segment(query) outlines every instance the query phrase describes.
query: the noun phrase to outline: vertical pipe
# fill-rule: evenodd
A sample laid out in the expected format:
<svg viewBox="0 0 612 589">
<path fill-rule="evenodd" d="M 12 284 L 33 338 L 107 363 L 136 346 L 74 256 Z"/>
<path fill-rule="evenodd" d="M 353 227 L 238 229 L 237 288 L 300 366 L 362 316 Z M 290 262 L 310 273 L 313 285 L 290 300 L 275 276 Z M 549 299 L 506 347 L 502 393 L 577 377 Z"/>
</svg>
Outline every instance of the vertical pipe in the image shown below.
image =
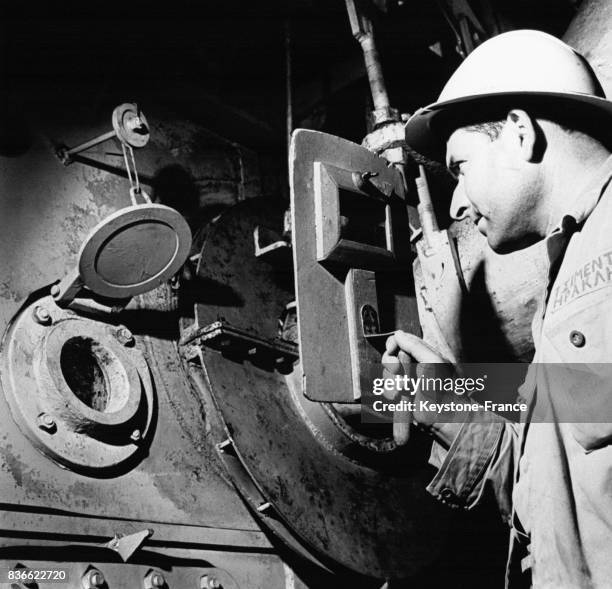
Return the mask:
<svg viewBox="0 0 612 589">
<path fill-rule="evenodd" d="M 286 123 L 287 145 L 287 155 L 289 152 L 291 139 L 291 135 L 293 128 L 292 88 L 292 74 L 291 51 L 291 25 L 290 16 L 288 15 L 285 22 L 285 79 L 286 85 L 285 89 L 286 97 Z"/>
<path fill-rule="evenodd" d="M 361 35 L 358 39 L 361 45 L 363 51 L 366 69 L 372 94 L 374 110 L 384 109 L 389 107 L 389 100 L 382 72 L 379 55 L 375 43 L 374 34 L 368 34 Z"/>
<path fill-rule="evenodd" d="M 355 38 L 360 44 L 363 52 L 366 69 L 373 100 L 374 110 L 389 109 L 389 100 L 382 71 L 380 60 L 376 46 L 372 21 L 363 10 L 363 6 L 361 0 L 346 0 L 346 6 L 352 33 Z"/>
</svg>

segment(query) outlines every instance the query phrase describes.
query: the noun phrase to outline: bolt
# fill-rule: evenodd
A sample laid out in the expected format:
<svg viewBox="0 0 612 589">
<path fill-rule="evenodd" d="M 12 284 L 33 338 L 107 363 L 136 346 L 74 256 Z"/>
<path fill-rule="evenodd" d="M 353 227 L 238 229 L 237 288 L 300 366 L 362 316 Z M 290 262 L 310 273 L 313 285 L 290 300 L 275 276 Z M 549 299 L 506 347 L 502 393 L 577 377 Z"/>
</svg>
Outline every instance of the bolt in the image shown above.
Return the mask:
<svg viewBox="0 0 612 589">
<path fill-rule="evenodd" d="M 217 577 L 206 575 L 202 575 L 200 582 L 200 589 L 222 589 L 220 582 L 215 578 Z"/>
<path fill-rule="evenodd" d="M 98 570 L 92 567 L 83 577 L 82 584 L 85 589 L 95 589 L 103 586 L 105 582 L 104 575 Z"/>
<path fill-rule="evenodd" d="M 121 344 L 126 345 L 133 343 L 133 335 L 129 329 L 123 326 L 121 326 L 116 333 L 116 337 Z"/>
<path fill-rule="evenodd" d="M 37 418 L 37 424 L 39 428 L 50 433 L 54 433 L 57 427 L 55 422 L 52 417 L 52 416 L 46 413 L 41 413 Z"/>
<path fill-rule="evenodd" d="M 160 572 L 156 571 L 150 571 L 146 576 L 144 580 L 144 589 L 159 589 L 165 586 L 166 582 L 164 576 Z"/>
<path fill-rule="evenodd" d="M 137 442 L 141 439 L 142 435 L 140 430 L 139 429 L 135 429 L 131 434 L 130 437 L 132 441 Z"/>
<path fill-rule="evenodd" d="M 43 307 L 38 305 L 34 309 L 34 317 L 37 322 L 42 325 L 49 325 L 52 320 L 51 316 L 48 310 Z"/>
</svg>

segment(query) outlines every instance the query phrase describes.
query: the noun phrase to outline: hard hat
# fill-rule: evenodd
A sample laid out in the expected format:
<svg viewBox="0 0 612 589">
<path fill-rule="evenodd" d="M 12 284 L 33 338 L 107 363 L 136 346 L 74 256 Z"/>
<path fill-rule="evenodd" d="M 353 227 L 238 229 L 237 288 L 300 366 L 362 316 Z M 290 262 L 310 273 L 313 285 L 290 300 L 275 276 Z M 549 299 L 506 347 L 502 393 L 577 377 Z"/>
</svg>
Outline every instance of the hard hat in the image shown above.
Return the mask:
<svg viewBox="0 0 612 589">
<path fill-rule="evenodd" d="M 466 58 L 450 78 L 436 102 L 416 111 L 406 124 L 406 141 L 411 148 L 425 156 L 438 161 L 444 161 L 445 142 L 453 131 L 468 124 L 487 121 L 492 113 L 496 113 L 498 120 L 506 116 L 502 109 L 536 107 L 539 115 L 555 120 L 555 113 L 565 119 L 576 120 L 576 128 L 581 129 L 580 125 L 612 134 L 612 102 L 608 101 L 599 81 L 585 58 L 559 39 L 541 31 L 529 30 L 517 30 L 498 35 L 482 43 Z"/>
</svg>

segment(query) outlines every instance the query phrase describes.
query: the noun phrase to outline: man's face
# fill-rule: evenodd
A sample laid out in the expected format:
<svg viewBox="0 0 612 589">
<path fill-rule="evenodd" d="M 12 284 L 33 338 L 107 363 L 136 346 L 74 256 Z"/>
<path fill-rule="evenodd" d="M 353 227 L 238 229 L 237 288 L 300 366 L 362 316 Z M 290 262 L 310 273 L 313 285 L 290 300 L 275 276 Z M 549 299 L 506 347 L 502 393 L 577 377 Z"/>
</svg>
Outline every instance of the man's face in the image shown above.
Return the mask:
<svg viewBox="0 0 612 589">
<path fill-rule="evenodd" d="M 447 166 L 457 181 L 451 204 L 451 216 L 456 219 L 470 217 L 487 240 L 491 248 L 498 253 L 508 253 L 534 243 L 537 239 L 534 233 L 533 221 L 539 195 L 539 188 L 531 169 L 525 163 L 518 149 L 519 141 L 506 123 L 498 139 L 493 140 L 483 132 L 458 128 L 447 141 Z"/>
</svg>

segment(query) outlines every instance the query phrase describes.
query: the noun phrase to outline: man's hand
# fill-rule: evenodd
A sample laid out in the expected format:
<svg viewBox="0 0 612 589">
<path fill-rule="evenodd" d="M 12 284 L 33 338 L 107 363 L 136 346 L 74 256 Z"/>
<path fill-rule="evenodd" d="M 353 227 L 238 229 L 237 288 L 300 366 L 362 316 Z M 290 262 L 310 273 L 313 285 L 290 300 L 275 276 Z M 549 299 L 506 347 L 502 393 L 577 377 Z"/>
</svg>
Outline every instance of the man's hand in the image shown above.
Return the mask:
<svg viewBox="0 0 612 589">
<path fill-rule="evenodd" d="M 430 346 L 422 339 L 414 335 L 398 330 L 386 340 L 386 351 L 383 356 L 383 363 L 390 362 L 397 362 L 399 351 L 403 351 L 412 357 L 416 362 L 429 364 L 438 363 L 444 363 L 448 364 L 448 361 L 439 354 L 435 349 Z"/>
<path fill-rule="evenodd" d="M 422 339 L 414 335 L 398 330 L 386 340 L 386 350 L 382 357 L 382 361 L 385 371 L 392 375 L 399 374 L 408 367 L 412 359 L 421 365 L 442 364 L 446 365 L 434 371 L 436 376 L 443 376 L 442 372 L 449 376 L 454 375 L 454 366 Z M 437 423 L 435 412 L 415 410 L 413 417 L 418 424 L 428 428 L 435 437 L 448 448 L 458 431 L 460 424 L 450 423 Z M 412 398 L 418 408 L 421 400 L 430 399 L 420 388 Z M 432 366 L 417 366 L 417 373 L 426 375 L 432 372 Z M 396 391 L 391 391 L 391 396 L 397 396 Z"/>
</svg>

